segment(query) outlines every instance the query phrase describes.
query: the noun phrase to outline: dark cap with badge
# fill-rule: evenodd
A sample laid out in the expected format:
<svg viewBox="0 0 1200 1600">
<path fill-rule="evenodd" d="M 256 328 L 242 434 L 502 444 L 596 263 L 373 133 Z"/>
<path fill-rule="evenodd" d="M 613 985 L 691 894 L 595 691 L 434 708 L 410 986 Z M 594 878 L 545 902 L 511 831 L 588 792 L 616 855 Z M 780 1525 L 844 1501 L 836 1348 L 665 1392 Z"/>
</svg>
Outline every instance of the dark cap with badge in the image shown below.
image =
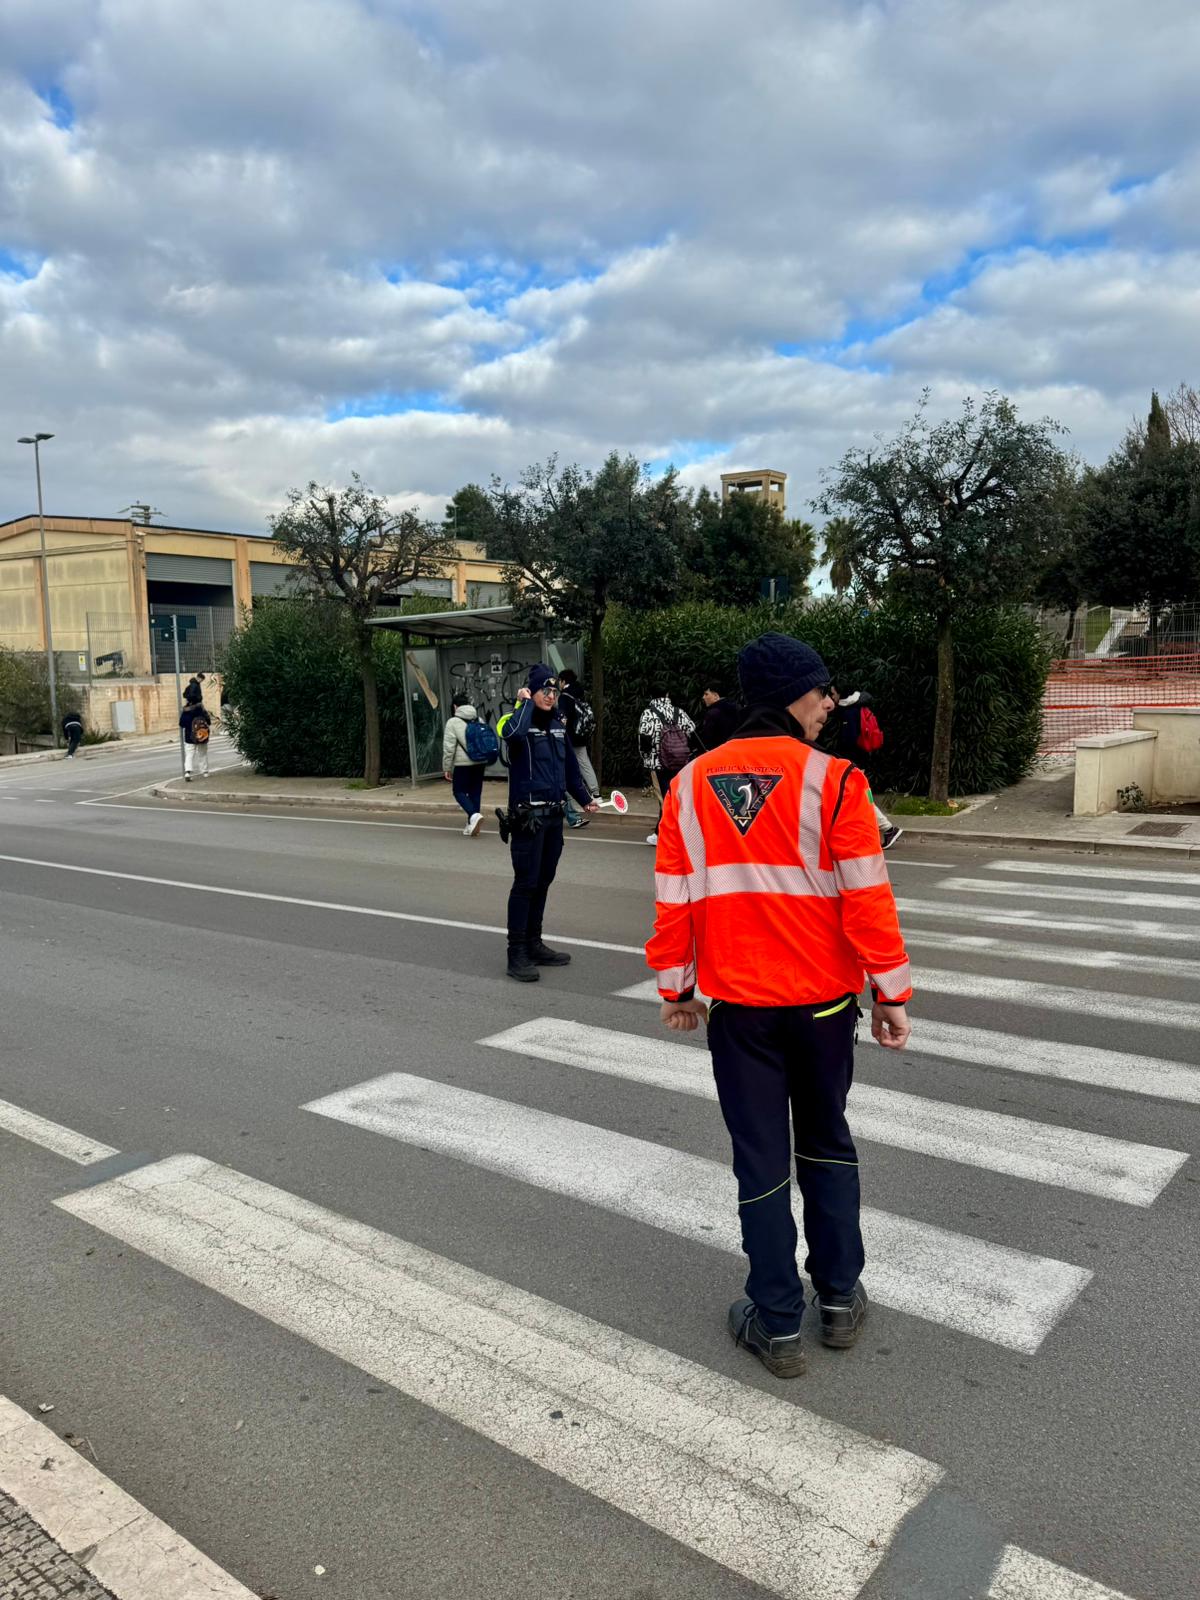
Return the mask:
<svg viewBox="0 0 1200 1600">
<path fill-rule="evenodd" d="M 541 662 L 531 667 L 527 680 L 527 686 L 531 692 L 535 693 L 548 690 L 557 691 L 559 685 L 557 677 L 551 668 Z"/>
</svg>

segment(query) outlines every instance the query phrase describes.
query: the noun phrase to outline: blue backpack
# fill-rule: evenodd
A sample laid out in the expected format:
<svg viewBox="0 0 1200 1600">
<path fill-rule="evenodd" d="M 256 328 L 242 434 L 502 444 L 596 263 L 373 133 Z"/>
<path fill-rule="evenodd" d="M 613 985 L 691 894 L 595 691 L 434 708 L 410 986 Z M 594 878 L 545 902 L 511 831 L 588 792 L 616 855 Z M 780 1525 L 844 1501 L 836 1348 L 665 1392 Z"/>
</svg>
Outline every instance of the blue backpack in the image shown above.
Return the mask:
<svg viewBox="0 0 1200 1600">
<path fill-rule="evenodd" d="M 464 747 L 471 763 L 490 764 L 496 760 L 500 753 L 500 743 L 494 730 L 484 721 L 477 719 L 465 722 Z"/>
</svg>

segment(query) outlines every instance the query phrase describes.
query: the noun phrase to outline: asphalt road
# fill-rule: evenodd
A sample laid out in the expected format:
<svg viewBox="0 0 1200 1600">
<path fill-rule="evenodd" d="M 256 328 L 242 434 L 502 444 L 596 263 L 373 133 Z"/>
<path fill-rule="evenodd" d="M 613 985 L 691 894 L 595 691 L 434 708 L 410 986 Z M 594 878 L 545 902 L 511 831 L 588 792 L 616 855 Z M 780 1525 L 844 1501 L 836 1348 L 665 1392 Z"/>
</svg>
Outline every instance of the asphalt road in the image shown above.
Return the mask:
<svg viewBox="0 0 1200 1600">
<path fill-rule="evenodd" d="M 781 1386 L 727 1339 L 723 1313 L 740 1288 L 724 1130 L 707 1090 L 703 1044 L 662 1037 L 652 1004 L 620 993 L 647 978 L 637 953 L 652 919 L 651 850 L 611 824 L 569 837 L 547 922 L 575 959 L 527 988 L 502 973 L 507 857 L 494 833 L 465 841 L 452 824 L 212 812 L 149 802 L 143 789 L 178 766 L 169 749 L 0 771 L 0 1101 L 85 1136 L 81 1161 L 0 1127 L 0 1392 L 85 1440 L 105 1473 L 246 1584 L 279 1600 L 558 1596 L 725 1600 L 757 1594 L 1093 1596 L 1074 1581 L 1056 1590 L 1026 1551 L 1137 1600 L 1193 1600 L 1199 1566 L 1195 1305 L 1200 1074 L 1200 872 L 1164 861 L 900 846 L 889 861 L 919 977 L 913 1050 L 898 1060 L 860 1043 L 855 1107 L 874 1239 L 865 1280 L 878 1301 L 861 1345 L 847 1356 L 810 1344 L 809 1376 Z M 120 1154 L 91 1162 L 93 1141 Z"/>
</svg>

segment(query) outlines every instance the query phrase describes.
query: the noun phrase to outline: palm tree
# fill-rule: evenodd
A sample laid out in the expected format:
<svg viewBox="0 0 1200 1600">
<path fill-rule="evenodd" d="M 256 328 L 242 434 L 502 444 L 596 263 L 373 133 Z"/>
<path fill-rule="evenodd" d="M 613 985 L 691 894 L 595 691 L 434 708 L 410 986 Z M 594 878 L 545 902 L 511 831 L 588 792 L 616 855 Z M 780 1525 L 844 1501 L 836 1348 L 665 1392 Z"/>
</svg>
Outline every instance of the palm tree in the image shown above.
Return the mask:
<svg viewBox="0 0 1200 1600">
<path fill-rule="evenodd" d="M 837 517 L 827 522 L 823 531 L 825 543 L 822 560 L 829 564 L 831 584 L 836 594 L 843 595 L 850 589 L 854 580 L 852 555 L 856 534 L 855 524 L 849 518 Z"/>
</svg>

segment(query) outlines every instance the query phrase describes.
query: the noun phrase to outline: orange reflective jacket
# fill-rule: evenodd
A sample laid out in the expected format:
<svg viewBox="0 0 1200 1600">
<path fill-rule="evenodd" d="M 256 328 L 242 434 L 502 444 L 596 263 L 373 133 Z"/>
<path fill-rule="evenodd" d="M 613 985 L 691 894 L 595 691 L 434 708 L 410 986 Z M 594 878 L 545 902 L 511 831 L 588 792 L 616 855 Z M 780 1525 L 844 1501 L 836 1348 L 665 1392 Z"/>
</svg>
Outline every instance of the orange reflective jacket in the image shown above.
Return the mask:
<svg viewBox="0 0 1200 1600">
<path fill-rule="evenodd" d="M 645 950 L 665 1000 L 685 999 L 696 986 L 708 997 L 753 1006 L 803 1005 L 862 991 L 865 970 L 876 998 L 900 1004 L 911 997 L 910 971 L 865 775 L 846 760 L 832 757 L 786 735 L 736 738 L 688 764 L 671 785 L 657 834 L 655 931 Z"/>
</svg>

